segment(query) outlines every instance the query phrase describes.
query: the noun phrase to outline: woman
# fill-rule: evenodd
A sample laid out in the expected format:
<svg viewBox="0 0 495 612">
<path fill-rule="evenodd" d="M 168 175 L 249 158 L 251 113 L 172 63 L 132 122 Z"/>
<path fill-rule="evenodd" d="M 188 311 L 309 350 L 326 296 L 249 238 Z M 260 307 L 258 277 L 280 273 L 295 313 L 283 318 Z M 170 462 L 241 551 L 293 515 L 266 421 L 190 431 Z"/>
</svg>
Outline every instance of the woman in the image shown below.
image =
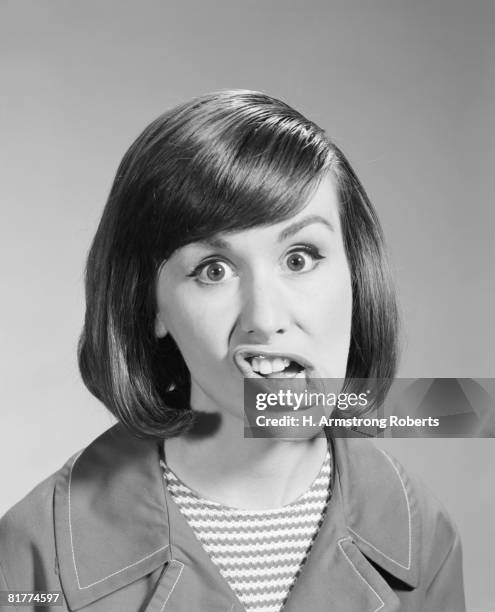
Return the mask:
<svg viewBox="0 0 495 612">
<path fill-rule="evenodd" d="M 13 590 L 61 590 L 67 610 L 224 610 L 228 611 L 365 610 L 464 610 L 460 540 L 444 511 L 391 459 L 363 440 L 334 438 L 328 428 L 298 438 L 244 437 L 243 379 L 309 380 L 319 378 L 365 378 L 392 379 L 396 363 L 396 308 L 383 254 L 381 227 L 371 204 L 346 158 L 319 127 L 282 102 L 255 91 L 226 91 L 199 97 L 164 114 L 145 129 L 122 160 L 88 259 L 86 281 L 87 310 L 78 359 L 86 387 L 117 417 L 118 422 L 7 513 L 1 524 L 0 555 L 2 588 Z"/>
</svg>

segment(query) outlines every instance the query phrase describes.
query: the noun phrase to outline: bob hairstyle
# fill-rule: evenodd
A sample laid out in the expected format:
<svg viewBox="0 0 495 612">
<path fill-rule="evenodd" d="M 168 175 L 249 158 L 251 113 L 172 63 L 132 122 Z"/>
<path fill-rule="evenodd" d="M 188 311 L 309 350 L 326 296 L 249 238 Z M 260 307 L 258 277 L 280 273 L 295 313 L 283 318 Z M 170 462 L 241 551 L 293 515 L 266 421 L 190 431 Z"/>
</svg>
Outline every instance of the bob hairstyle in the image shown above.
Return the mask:
<svg viewBox="0 0 495 612">
<path fill-rule="evenodd" d="M 189 406 L 190 374 L 180 352 L 170 333 L 162 339 L 155 338 L 156 282 L 160 266 L 178 248 L 213 235 L 277 223 L 299 213 L 325 174 L 331 172 L 336 180 L 344 244 L 351 272 L 353 303 L 350 346 L 345 381 L 355 378 L 383 379 L 381 393 L 385 395 L 395 372 L 397 357 L 397 308 L 384 252 L 382 230 L 372 204 L 347 159 L 320 127 L 280 100 L 253 91 L 235 90 L 205 94 L 170 110 L 152 122 L 132 144 L 120 164 L 88 257 L 86 269 L 86 316 L 78 347 L 79 367 L 86 387 L 129 429 L 139 437 L 172 437 L 185 431 L 194 423 L 194 413 Z"/>
</svg>

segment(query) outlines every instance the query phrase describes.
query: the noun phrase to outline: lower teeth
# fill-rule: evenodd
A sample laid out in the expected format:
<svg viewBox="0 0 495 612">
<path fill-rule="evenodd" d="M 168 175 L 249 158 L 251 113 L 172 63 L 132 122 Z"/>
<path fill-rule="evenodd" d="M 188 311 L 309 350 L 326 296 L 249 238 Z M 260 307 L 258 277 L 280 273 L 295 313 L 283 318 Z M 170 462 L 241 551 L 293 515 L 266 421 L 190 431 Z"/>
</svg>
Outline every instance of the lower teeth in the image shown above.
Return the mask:
<svg viewBox="0 0 495 612">
<path fill-rule="evenodd" d="M 264 377 L 277 378 L 277 377 L 282 378 L 305 378 L 305 372 L 306 371 L 302 370 L 298 372 L 288 372 L 284 371 L 274 372 L 267 374 L 265 374 L 257 373 Z"/>
</svg>

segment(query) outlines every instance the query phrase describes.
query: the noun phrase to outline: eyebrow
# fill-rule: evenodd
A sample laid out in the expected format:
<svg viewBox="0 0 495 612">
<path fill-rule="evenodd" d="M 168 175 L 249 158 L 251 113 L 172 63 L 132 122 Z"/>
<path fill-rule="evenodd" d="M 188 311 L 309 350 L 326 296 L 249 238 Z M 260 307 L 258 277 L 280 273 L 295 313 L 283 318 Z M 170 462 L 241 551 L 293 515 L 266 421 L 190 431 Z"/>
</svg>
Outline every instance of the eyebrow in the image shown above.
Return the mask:
<svg viewBox="0 0 495 612">
<path fill-rule="evenodd" d="M 335 230 L 332 224 L 325 218 L 320 215 L 310 215 L 290 225 L 280 232 L 277 238 L 278 243 L 282 242 L 287 239 L 296 234 L 305 227 L 312 224 L 318 223 L 322 224 L 334 232 Z M 197 241 L 201 244 L 220 249 L 226 249 L 230 247 L 230 243 L 224 239 L 219 237 L 212 237 Z"/>
<path fill-rule="evenodd" d="M 325 218 L 320 215 L 311 215 L 306 217 L 282 230 L 277 239 L 277 242 L 282 242 L 295 234 L 305 227 L 312 224 L 316 223 L 320 223 L 324 225 L 334 232 L 334 228 L 332 224 Z"/>
</svg>

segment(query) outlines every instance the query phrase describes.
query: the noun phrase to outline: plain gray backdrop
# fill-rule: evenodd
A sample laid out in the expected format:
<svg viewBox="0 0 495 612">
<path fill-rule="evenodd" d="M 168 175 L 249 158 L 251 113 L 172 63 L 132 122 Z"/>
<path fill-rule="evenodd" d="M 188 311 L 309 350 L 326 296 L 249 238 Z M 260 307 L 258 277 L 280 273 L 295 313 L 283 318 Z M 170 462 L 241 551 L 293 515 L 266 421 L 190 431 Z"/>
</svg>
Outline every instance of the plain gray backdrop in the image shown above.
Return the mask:
<svg viewBox="0 0 495 612">
<path fill-rule="evenodd" d="M 84 314 L 82 278 L 85 258 L 119 161 L 132 140 L 158 113 L 197 94 L 224 88 L 258 89 L 285 100 L 324 127 L 349 157 L 376 206 L 384 227 L 396 277 L 404 328 L 400 375 L 411 377 L 493 377 L 495 368 L 493 171 L 495 160 L 495 48 L 495 3 L 489 0 L 371 0 L 339 2 L 314 0 L 187 0 L 163 2 L 110 0 L 0 0 L 0 117 L 1 287 L 1 377 L 0 514 L 114 422 L 106 411 L 83 387 L 76 365 L 76 345 Z M 495 440 L 427 440 L 380 440 L 412 472 L 419 474 L 450 512 L 462 535 L 468 609 L 472 612 L 494 611 L 492 550 L 495 544 Z"/>
</svg>

